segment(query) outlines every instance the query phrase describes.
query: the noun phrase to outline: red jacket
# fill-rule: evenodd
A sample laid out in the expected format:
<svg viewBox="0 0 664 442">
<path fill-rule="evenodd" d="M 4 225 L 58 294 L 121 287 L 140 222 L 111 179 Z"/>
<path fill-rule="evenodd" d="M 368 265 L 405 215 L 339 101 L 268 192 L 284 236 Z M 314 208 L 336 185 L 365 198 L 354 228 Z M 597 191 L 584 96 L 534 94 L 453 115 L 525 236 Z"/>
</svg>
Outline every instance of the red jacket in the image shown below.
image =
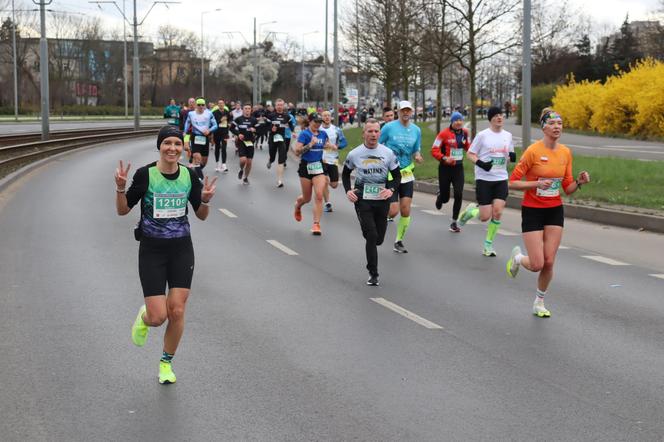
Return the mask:
<svg viewBox="0 0 664 442">
<path fill-rule="evenodd" d="M 435 140 L 431 149 L 432 156 L 437 160 L 448 166 L 456 166 L 456 160 L 450 158 L 452 154 L 451 149 L 458 149 L 457 144 L 456 135 L 451 128 L 448 127 L 440 131 Z M 461 147 L 466 151 L 470 148 L 469 133 L 467 129 L 462 128 L 463 136 L 463 143 Z M 442 160 L 445 156 L 446 160 Z"/>
</svg>

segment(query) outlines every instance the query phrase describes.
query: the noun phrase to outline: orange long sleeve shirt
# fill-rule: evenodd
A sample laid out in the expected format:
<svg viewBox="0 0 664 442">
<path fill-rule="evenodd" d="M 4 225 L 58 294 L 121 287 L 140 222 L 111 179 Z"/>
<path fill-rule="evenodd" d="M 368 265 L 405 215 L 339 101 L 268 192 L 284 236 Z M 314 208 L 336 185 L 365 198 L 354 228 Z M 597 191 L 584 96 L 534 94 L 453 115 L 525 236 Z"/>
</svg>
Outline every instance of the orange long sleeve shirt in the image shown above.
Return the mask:
<svg viewBox="0 0 664 442">
<path fill-rule="evenodd" d="M 572 173 L 572 157 L 570 149 L 566 145 L 558 144 L 555 149 L 547 148 L 541 140 L 529 146 L 524 152 L 520 160 L 510 176 L 510 181 L 520 181 L 525 175 L 526 181 L 535 181 L 547 179 L 555 180 L 553 184 L 549 189 L 527 189 L 524 193 L 522 205 L 526 207 L 539 208 L 548 208 L 562 205 L 560 190 L 565 191 L 574 180 Z"/>
</svg>

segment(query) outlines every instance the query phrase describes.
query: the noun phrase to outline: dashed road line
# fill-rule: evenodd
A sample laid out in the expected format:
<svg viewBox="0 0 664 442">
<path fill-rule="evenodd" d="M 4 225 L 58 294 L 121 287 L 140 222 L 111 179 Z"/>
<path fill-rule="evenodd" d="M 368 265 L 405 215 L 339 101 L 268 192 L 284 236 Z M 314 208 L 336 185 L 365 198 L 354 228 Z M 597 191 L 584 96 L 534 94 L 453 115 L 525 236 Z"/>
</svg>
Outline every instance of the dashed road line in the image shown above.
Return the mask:
<svg viewBox="0 0 664 442">
<path fill-rule="evenodd" d="M 235 214 L 228 210 L 223 208 L 220 208 L 219 211 L 225 215 L 230 218 L 237 218 L 237 216 Z"/>
<path fill-rule="evenodd" d="M 444 216 L 444 213 L 439 211 L 433 210 L 422 210 L 423 213 L 426 213 L 435 216 Z"/>
<path fill-rule="evenodd" d="M 615 266 L 629 266 L 630 264 L 615 260 L 605 257 L 598 255 L 585 255 L 581 257 L 591 260 L 605 264 Z"/>
<path fill-rule="evenodd" d="M 507 230 L 498 230 L 497 234 L 504 236 L 511 237 L 518 236 L 521 234 Z"/>
<path fill-rule="evenodd" d="M 429 329 L 442 329 L 444 328 L 418 315 L 383 298 L 369 298 L 373 301 L 387 308 L 392 311 L 409 319 Z"/>
<path fill-rule="evenodd" d="M 664 280 L 664 274 L 650 274 L 649 276 L 660 279 Z"/>
<path fill-rule="evenodd" d="M 292 256 L 298 255 L 298 253 L 289 248 L 282 244 L 278 241 L 274 240 L 265 240 L 274 247 L 280 250 L 286 254 Z"/>
<path fill-rule="evenodd" d="M 559 249 L 562 250 L 566 250 L 570 249 L 570 247 L 562 245 L 559 245 Z"/>
</svg>

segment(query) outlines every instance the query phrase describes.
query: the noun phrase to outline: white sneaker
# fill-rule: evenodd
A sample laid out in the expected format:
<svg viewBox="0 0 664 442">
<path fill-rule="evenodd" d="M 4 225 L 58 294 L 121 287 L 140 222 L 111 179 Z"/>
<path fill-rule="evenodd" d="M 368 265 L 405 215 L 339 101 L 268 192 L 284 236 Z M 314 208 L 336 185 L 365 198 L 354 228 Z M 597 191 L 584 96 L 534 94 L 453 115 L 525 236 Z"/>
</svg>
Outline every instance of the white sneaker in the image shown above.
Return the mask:
<svg viewBox="0 0 664 442">
<path fill-rule="evenodd" d="M 552 315 L 551 314 L 545 307 L 542 299 L 538 297 L 534 302 L 533 307 L 533 314 L 541 318 L 549 317 Z"/>
<path fill-rule="evenodd" d="M 216 172 L 220 172 L 222 170 L 221 168 L 221 164 L 219 163 L 217 163 L 217 165 L 215 169 Z"/>
<path fill-rule="evenodd" d="M 227 173 L 228 172 L 228 168 L 226 164 L 224 163 L 223 165 L 222 163 L 221 170 L 223 173 Z"/>
</svg>

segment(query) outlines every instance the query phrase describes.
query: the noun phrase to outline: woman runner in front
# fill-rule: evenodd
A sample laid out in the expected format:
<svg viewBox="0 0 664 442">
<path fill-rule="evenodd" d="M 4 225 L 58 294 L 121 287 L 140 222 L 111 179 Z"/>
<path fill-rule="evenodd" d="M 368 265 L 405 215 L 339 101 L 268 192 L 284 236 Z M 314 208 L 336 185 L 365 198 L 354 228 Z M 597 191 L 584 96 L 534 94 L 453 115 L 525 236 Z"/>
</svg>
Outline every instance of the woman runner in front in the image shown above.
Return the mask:
<svg viewBox="0 0 664 442">
<path fill-rule="evenodd" d="M 523 240 L 528 255 L 522 255 L 520 247 L 514 247 L 507 263 L 507 272 L 512 278 L 516 277 L 520 266 L 538 274 L 537 290 L 532 313 L 539 317 L 550 317 L 550 312 L 544 307 L 544 298 L 553 276 L 553 267 L 562 236 L 564 223 L 564 211 L 560 191 L 562 190 L 568 195 L 577 191 L 582 185 L 590 182 L 590 177 L 587 171 L 581 171 L 575 181 L 573 175 L 571 150 L 564 145 L 558 143 L 563 129 L 563 121 L 561 116 L 550 108 L 545 108 L 541 114 L 540 121 L 544 137 L 527 148 L 510 176 L 509 188 L 524 191 L 522 206 L 522 224 Z"/>
</svg>

